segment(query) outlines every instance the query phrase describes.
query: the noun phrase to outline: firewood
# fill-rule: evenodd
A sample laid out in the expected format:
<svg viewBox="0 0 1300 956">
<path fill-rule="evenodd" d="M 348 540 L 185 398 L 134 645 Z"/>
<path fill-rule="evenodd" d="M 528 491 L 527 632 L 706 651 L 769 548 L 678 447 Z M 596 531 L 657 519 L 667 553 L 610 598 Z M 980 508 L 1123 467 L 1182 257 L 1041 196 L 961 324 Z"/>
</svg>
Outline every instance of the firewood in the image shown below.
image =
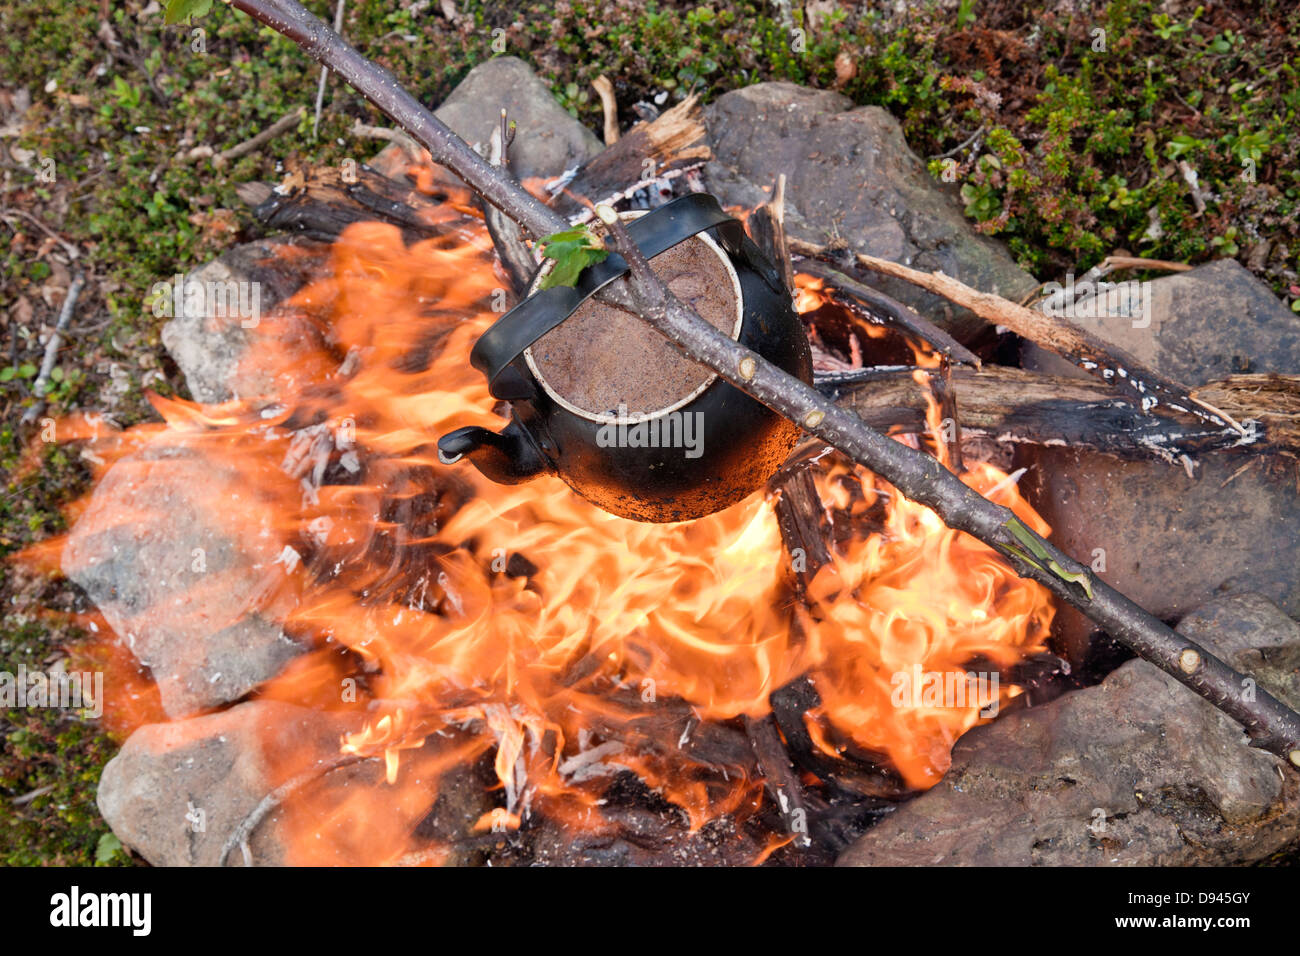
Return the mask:
<svg viewBox="0 0 1300 956">
<path fill-rule="evenodd" d="M 911 338 L 924 343 L 955 361 L 978 367 L 980 363 L 978 357 L 948 334 L 907 306 L 884 293 L 860 283 L 822 261 L 812 257 L 800 259 L 797 267 L 798 271 L 824 281 L 823 291 L 831 300 L 870 322 L 885 324 L 898 329 Z"/>
<path fill-rule="evenodd" d="M 1123 351 L 1107 344 L 1091 333 L 1063 319 L 1051 317 L 993 294 L 981 292 L 943 273 L 928 273 L 870 255 L 856 254 L 855 262 L 872 271 L 913 283 L 973 312 L 989 322 L 1001 326 L 1067 359 L 1094 376 L 1106 382 L 1148 411 L 1160 405 L 1191 414 L 1214 425 L 1244 429 L 1222 411 L 1194 398 L 1186 387 L 1167 379 Z M 791 251 L 811 257 L 831 255 L 830 249 L 793 239 Z"/>
<path fill-rule="evenodd" d="M 1107 630 L 1114 638 L 1188 687 L 1242 725 L 1253 742 L 1300 770 L 1300 714 L 1261 688 L 1249 700 L 1242 693 L 1243 675 L 1124 596 L 998 505 L 986 499 L 927 456 L 876 433 L 853 414 L 718 332 L 664 288 L 612 209 L 604 208 L 600 219 L 609 225 L 611 241 L 630 267 L 626 282 L 601 289 L 600 300 L 634 314 L 670 341 L 685 355 L 890 481 L 903 494 L 932 508 L 950 527 L 968 533 L 995 548 L 1020 576 L 1034 579 Z M 567 227 L 564 218 L 503 176 L 404 89 L 381 67 L 363 57 L 295 0 L 230 0 L 231 5 L 283 34 L 337 73 L 407 130 L 466 183 L 535 236 L 546 236 Z"/>
<path fill-rule="evenodd" d="M 628 196 L 659 178 L 702 165 L 711 158 L 711 151 L 704 141 L 706 133 L 697 96 L 693 94 L 649 123 L 640 123 L 580 168 L 562 192 L 551 205 L 562 216 L 591 215 L 583 200 L 609 203 Z"/>
<path fill-rule="evenodd" d="M 426 194 L 381 175 L 364 164 L 355 170 L 355 176 L 345 174 L 343 170 L 327 167 L 316 170 L 304 184 L 283 192 L 259 183 L 244 184 L 240 191 L 241 198 L 254 203 L 253 214 L 268 227 L 299 233 L 324 242 L 333 242 L 349 224 L 366 221 L 380 221 L 399 226 L 409 242 L 442 234 L 432 217 L 442 198 Z"/>
<path fill-rule="evenodd" d="M 985 366 L 981 371 L 955 367 L 952 380 L 960 398 L 958 420 L 964 433 L 985 436 L 1003 442 L 1069 446 L 1099 451 L 1127 460 L 1157 459 L 1170 463 L 1215 449 L 1246 447 L 1300 457 L 1300 376 L 1258 375 L 1237 376 L 1196 390 L 1217 404 L 1221 400 L 1233 414 L 1261 423 L 1250 429 L 1255 439 L 1248 443 L 1236 429 L 1161 415 L 1146 415 L 1129 403 L 1117 399 L 1103 383 L 1051 376 L 1002 366 Z M 927 390 L 917 383 L 909 369 L 864 370 L 839 384 L 823 384 L 868 424 L 878 429 L 918 432 L 926 427 Z"/>
</svg>

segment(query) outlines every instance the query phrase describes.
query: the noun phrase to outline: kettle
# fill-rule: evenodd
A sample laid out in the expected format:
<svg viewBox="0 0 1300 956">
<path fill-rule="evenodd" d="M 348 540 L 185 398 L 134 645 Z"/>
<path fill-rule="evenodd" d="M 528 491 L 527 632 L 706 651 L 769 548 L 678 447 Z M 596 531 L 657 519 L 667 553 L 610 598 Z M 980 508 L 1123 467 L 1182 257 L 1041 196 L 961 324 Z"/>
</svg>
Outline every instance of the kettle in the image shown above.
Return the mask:
<svg viewBox="0 0 1300 956">
<path fill-rule="evenodd" d="M 466 458 L 489 480 L 515 484 L 542 474 L 556 474 L 576 493 L 609 513 L 645 522 L 674 522 L 698 518 L 730 506 L 764 486 L 800 438 L 799 427 L 677 351 L 670 342 L 638 318 L 592 298 L 595 293 L 627 272 L 626 261 L 614 253 L 584 270 L 575 286 L 538 289 L 546 266 L 534 277 L 528 297 L 491 326 L 471 349 L 471 364 L 486 375 L 492 396 L 510 403 L 512 420 L 498 433 L 479 427 L 462 427 L 439 438 L 438 455 L 444 465 Z M 806 384 L 812 380 L 812 360 L 806 337 L 780 273 L 713 196 L 701 193 L 682 196 L 649 213 L 623 213 L 629 235 L 669 290 L 710 324 Z"/>
</svg>

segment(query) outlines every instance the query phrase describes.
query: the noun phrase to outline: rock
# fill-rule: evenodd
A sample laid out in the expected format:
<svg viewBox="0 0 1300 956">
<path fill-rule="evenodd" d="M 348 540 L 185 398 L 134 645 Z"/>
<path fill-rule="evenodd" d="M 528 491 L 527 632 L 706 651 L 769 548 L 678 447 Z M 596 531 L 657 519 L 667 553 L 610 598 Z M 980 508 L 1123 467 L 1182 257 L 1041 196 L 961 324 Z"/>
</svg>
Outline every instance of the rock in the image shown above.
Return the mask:
<svg viewBox="0 0 1300 956">
<path fill-rule="evenodd" d="M 277 304 L 295 293 L 305 281 L 308 271 L 321 263 L 312 255 L 283 259 L 276 255 L 283 246 L 312 246 L 306 240 L 281 238 L 242 244 L 185 276 L 184 289 L 190 289 L 193 283 L 225 291 L 224 301 L 207 294 L 200 298 L 182 298 L 182 309 L 162 328 L 162 342 L 181 370 L 194 401 L 213 404 L 236 398 L 245 399 L 271 394 L 275 389 L 271 375 L 245 359 L 256 354 L 259 347 L 272 347 L 283 351 L 314 346 L 308 330 L 294 327 L 295 336 L 283 337 L 277 325 L 263 321 Z M 236 300 L 249 307 L 255 306 L 257 315 L 248 315 L 252 308 L 238 309 L 229 304 Z"/>
<path fill-rule="evenodd" d="M 1102 577 L 1158 617 L 1175 620 L 1219 592 L 1259 591 L 1290 614 L 1300 614 L 1300 492 L 1288 459 L 1252 458 L 1220 452 L 1201 455 L 1192 479 L 1181 468 L 1154 461 L 1123 462 L 1109 456 L 1063 448 L 1024 446 L 1017 462 L 1030 468 L 1020 488 L 1053 529 L 1052 539 L 1069 554 L 1094 566 Z M 1078 319 L 1080 323 L 1170 377 L 1192 387 L 1242 370 L 1294 372 L 1300 369 L 1300 320 L 1234 260 L 1224 260 L 1152 282 L 1150 327 L 1134 329 L 1132 319 Z M 1068 657 L 1077 664 L 1086 660 L 1093 625 L 1074 609 L 1064 607 L 1053 628 Z M 1039 349 L 1028 357 L 1041 371 L 1058 372 L 1064 367 L 1085 374 Z"/>
<path fill-rule="evenodd" d="M 273 701 L 252 701 L 216 714 L 138 728 L 103 770 L 98 789 L 98 809 L 117 837 L 154 866 L 217 866 L 225 841 L 274 788 L 315 766 L 324 771 L 327 761 L 337 755 L 343 724 L 337 716 Z M 273 812 L 253 832 L 248 844 L 253 861 L 259 865 L 283 865 L 288 858 L 282 813 Z M 229 862 L 240 866 L 243 856 L 237 849 Z"/>
<path fill-rule="evenodd" d="M 1038 284 L 1015 264 L 1000 244 L 975 232 L 963 214 L 955 188 L 938 183 L 906 143 L 897 120 L 880 107 L 856 107 L 843 95 L 772 81 L 726 93 L 706 110 L 705 118 L 715 159 L 705 170 L 709 189 L 725 204 L 751 208 L 766 200 L 779 174 L 786 173 L 787 231 L 797 238 L 822 244 L 837 238 L 846 241 L 852 249 L 927 270 L 940 270 L 978 289 L 1019 300 Z M 958 338 L 968 340 L 988 326 L 982 320 L 906 282 L 868 277 L 867 281 L 913 307 Z"/>
<path fill-rule="evenodd" d="M 304 649 L 277 626 L 270 606 L 284 571 L 270 507 L 248 491 L 240 477 L 181 447 L 153 444 L 118 461 L 106 474 L 68 538 L 61 561 L 66 574 L 85 590 L 116 634 L 153 673 L 167 715 L 178 717 L 236 700 L 278 672 Z M 239 523 L 231 522 L 230 508 L 238 509 Z"/>
<path fill-rule="evenodd" d="M 1020 483 L 1020 489 L 1052 528 L 1051 539 L 1068 554 L 1094 567 L 1100 577 L 1161 619 L 1176 620 L 1218 593 L 1260 592 L 1291 614 L 1300 616 L 1300 498 L 1293 464 L 1263 456 L 1250 458 L 1219 453 L 1203 455 L 1192 479 L 1183 469 L 1156 462 L 1122 461 L 1106 455 L 1070 449 L 1043 447 L 1021 453 L 1034 465 Z M 1074 608 L 1062 607 L 1053 628 L 1071 660 L 1080 664 L 1086 657 L 1089 636 L 1096 627 Z"/>
<path fill-rule="evenodd" d="M 1219 259 L 1186 272 L 1153 280 L 1146 286 L 1150 312 L 1135 323 L 1130 317 L 1079 317 L 1071 320 L 1179 383 L 1194 387 L 1238 373 L 1255 372 L 1295 373 L 1300 370 L 1300 319 L 1262 282 L 1234 259 Z M 1026 365 L 1047 373 L 1086 375 L 1065 360 L 1032 346 L 1026 348 Z"/>
<path fill-rule="evenodd" d="M 1131 660 L 1094 687 L 1072 692 L 1042 707 L 1012 712 L 963 736 L 953 751 L 953 767 L 939 784 L 881 821 L 840 856 L 840 865 L 1100 865 L 1173 866 L 1241 864 L 1261 860 L 1300 837 L 1300 779 L 1271 754 L 1249 747 L 1242 727 L 1146 661 Z M 1294 707 L 1300 706 L 1300 627 L 1258 594 L 1222 598 L 1186 617 L 1179 627 Z"/>
<path fill-rule="evenodd" d="M 498 56 L 475 66 L 434 114 L 468 143 L 486 145 L 499 122 L 501 108 L 518 126 L 509 154 L 511 169 L 520 180 L 532 177 L 555 178 L 566 170 L 582 164 L 604 149 L 602 142 L 562 107 L 552 95 L 548 86 L 519 57 Z M 401 147 L 394 144 L 385 148 L 371 164 L 390 176 L 407 163 Z"/>
<path fill-rule="evenodd" d="M 266 814 L 246 831 L 250 862 L 257 866 L 414 864 L 467 865 L 481 860 L 481 840 L 475 838 L 474 826 L 495 805 L 490 761 L 485 765 L 488 778 L 452 758 L 474 752 L 460 734 L 433 735 L 423 747 L 403 750 L 396 786 L 385 782 L 385 761 L 378 756 L 362 760 L 340 754 L 343 735 L 360 729 L 359 714 L 302 707 L 274 700 L 255 700 L 213 714 L 138 728 L 103 770 L 98 791 L 99 810 L 118 838 L 154 866 L 217 866 L 226 844 L 233 843 L 227 865 L 244 865 L 243 854 L 232 837 L 259 806 Z"/>
</svg>

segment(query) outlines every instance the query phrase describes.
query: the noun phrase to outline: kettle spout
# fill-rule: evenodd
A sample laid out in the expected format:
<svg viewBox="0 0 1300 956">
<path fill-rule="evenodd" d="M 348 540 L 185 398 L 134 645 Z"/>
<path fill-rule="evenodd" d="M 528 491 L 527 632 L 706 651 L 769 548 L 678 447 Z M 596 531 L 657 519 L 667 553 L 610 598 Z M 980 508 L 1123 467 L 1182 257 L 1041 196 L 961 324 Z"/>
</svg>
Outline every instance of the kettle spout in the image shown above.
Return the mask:
<svg viewBox="0 0 1300 956">
<path fill-rule="evenodd" d="M 464 457 L 468 458 L 478 471 L 490 480 L 500 484 L 518 484 L 552 470 L 551 466 L 526 431 L 516 421 L 512 421 L 499 433 L 473 426 L 461 428 L 442 436 L 437 443 L 439 460 L 444 464 L 452 464 Z"/>
</svg>

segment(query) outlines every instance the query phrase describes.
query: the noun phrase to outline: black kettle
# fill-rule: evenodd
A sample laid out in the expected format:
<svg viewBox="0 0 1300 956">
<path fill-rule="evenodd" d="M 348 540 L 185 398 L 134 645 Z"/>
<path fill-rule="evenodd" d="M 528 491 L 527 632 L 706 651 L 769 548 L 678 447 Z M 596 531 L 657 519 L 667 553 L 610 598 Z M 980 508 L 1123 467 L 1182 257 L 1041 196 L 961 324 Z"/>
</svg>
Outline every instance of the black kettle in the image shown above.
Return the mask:
<svg viewBox="0 0 1300 956">
<path fill-rule="evenodd" d="M 673 522 L 701 517 L 732 505 L 763 486 L 798 441 L 800 428 L 684 356 L 642 321 L 591 298 L 596 291 L 627 273 L 625 260 L 613 253 L 585 270 L 575 286 L 537 290 L 484 332 L 471 351 L 471 363 L 488 377 L 492 396 L 511 403 L 511 421 L 499 434 L 477 426 L 453 430 L 438 441 L 439 460 L 448 465 L 465 456 L 484 476 L 498 483 L 515 484 L 545 473 L 556 474 L 581 496 L 614 515 L 650 522 Z M 779 272 L 713 196 L 692 193 L 627 222 L 627 230 L 667 288 L 708 322 L 803 382 L 811 382 L 811 356 L 807 340 Z"/>
</svg>

